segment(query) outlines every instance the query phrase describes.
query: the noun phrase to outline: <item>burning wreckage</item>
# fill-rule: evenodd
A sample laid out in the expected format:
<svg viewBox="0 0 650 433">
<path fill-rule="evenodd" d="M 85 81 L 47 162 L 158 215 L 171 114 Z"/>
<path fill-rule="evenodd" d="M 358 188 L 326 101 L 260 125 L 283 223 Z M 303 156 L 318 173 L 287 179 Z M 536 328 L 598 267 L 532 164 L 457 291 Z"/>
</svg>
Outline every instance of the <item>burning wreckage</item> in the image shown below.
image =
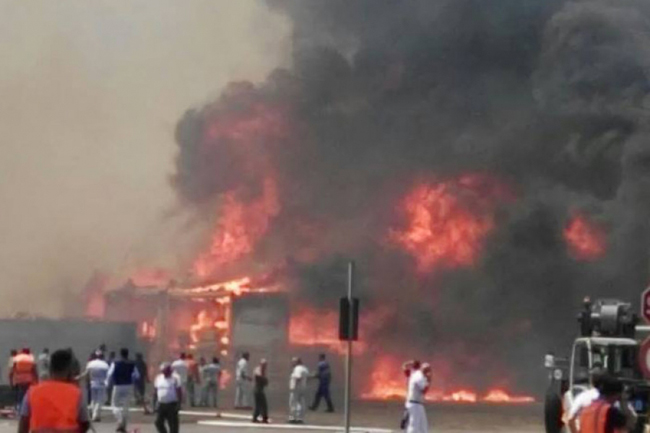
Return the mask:
<svg viewBox="0 0 650 433">
<path fill-rule="evenodd" d="M 272 11 L 285 14 L 293 25 L 291 66 L 272 71 L 264 82 L 235 81 L 227 85 L 216 100 L 186 112 L 174 131 L 178 150 L 171 181 L 181 209 L 192 217 L 189 232 L 205 232 L 200 246 L 159 284 L 139 283 L 143 270 L 136 271 L 127 287 L 106 295 L 106 306 L 98 315 L 136 321 L 156 352 L 210 349 L 230 358 L 241 347 L 264 340 L 263 349 L 279 352 L 275 365 L 286 365 L 286 353 L 277 348 L 313 347 L 337 353 L 335 304 L 344 287 L 337 273 L 342 259 L 354 257 L 360 271 L 359 294 L 363 305 L 357 391 L 364 398 L 402 397 L 405 389 L 400 367 L 405 357 L 429 360 L 435 373 L 431 399 L 458 401 L 506 401 L 544 389 L 538 361 L 549 348 L 567 345 L 573 308 L 584 296 L 607 297 L 615 286 L 617 297 L 634 299 L 649 280 L 647 267 L 650 238 L 650 155 L 647 115 L 650 32 L 646 32 L 647 2 L 535 0 L 524 2 L 425 1 L 421 2 L 329 1 L 313 8 L 306 1 L 267 1 Z"/>
</svg>

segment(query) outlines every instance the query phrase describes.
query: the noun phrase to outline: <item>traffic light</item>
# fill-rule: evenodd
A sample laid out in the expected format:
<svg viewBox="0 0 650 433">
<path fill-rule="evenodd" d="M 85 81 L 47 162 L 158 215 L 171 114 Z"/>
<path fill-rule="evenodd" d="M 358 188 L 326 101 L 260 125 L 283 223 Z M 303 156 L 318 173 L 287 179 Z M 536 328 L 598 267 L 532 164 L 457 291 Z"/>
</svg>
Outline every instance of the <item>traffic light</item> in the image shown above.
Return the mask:
<svg viewBox="0 0 650 433">
<path fill-rule="evenodd" d="M 352 308 L 350 308 L 350 301 L 346 298 L 340 298 L 339 333 L 339 339 L 343 341 L 353 340 L 354 341 L 358 340 L 359 307 L 359 298 L 352 298 Z M 350 314 L 352 314 L 352 327 L 350 330 Z"/>
</svg>

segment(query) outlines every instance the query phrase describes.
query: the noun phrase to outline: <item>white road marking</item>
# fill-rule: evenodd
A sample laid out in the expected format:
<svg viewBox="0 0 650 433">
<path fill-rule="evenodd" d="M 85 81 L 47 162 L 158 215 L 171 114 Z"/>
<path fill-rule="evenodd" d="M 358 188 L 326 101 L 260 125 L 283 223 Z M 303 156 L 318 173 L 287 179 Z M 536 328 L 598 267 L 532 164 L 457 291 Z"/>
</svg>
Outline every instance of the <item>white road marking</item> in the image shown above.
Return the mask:
<svg viewBox="0 0 650 433">
<path fill-rule="evenodd" d="M 205 421 L 199 421 L 196 423 L 200 425 L 211 426 L 241 428 L 257 428 L 276 429 L 299 430 L 310 430 L 342 432 L 345 429 L 341 426 L 329 426 L 321 425 L 299 424 L 268 424 L 247 422 L 217 421 L 207 420 Z M 392 430 L 386 429 L 366 427 L 351 427 L 351 431 L 357 433 L 392 433 Z"/>
<path fill-rule="evenodd" d="M 178 413 L 181 415 L 193 416 L 221 418 L 228 418 L 235 419 L 250 420 L 251 416 L 252 415 L 248 414 L 221 412 L 218 413 L 213 411 L 202 411 L 182 410 Z M 128 412 L 143 412 L 143 408 L 135 408 L 131 407 Z M 106 411 L 110 411 L 114 410 L 114 407 L 110 406 L 103 406 L 102 409 Z"/>
</svg>

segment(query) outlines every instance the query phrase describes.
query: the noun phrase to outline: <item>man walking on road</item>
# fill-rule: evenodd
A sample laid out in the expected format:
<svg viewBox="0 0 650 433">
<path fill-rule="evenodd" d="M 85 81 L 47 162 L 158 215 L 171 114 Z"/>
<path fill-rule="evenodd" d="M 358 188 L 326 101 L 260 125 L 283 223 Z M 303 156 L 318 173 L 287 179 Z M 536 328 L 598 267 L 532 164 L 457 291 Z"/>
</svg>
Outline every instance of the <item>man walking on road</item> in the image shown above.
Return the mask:
<svg viewBox="0 0 650 433">
<path fill-rule="evenodd" d="M 103 355 L 97 353 L 91 354 L 91 360 L 87 363 L 85 373 L 82 375 L 87 377 L 90 388 L 90 403 L 91 417 L 92 421 L 101 421 L 101 408 L 106 399 L 106 383 L 108 376 L 109 367 L 108 363 L 103 360 Z"/>
<path fill-rule="evenodd" d="M 237 361 L 235 384 L 236 384 L 235 397 L 235 403 L 234 405 L 235 409 L 250 409 L 251 407 L 249 401 L 248 382 L 251 382 L 251 378 L 249 374 L 249 369 L 248 365 L 250 357 L 249 352 L 244 352 L 238 362 Z"/>
<path fill-rule="evenodd" d="M 146 362 L 142 353 L 136 353 L 135 366 L 138 373 L 138 378 L 135 382 L 136 403 L 142 407 L 145 414 L 150 414 L 151 412 L 147 405 L 146 394 L 146 389 L 149 382 L 148 367 Z"/>
<path fill-rule="evenodd" d="M 290 395 L 289 404 L 290 408 L 289 419 L 289 423 L 300 424 L 304 424 L 304 418 L 306 399 L 307 382 L 309 375 L 309 371 L 302 363 L 300 358 L 295 357 L 292 360 L 293 369 L 290 378 Z"/>
<path fill-rule="evenodd" d="M 157 405 L 157 414 L 155 424 L 159 433 L 167 433 L 166 423 L 169 427 L 169 433 L 178 433 L 179 429 L 179 415 L 180 403 L 182 400 L 182 392 L 181 383 L 178 375 L 174 374 L 170 364 L 164 363 L 161 367 L 161 373 L 156 378 L 154 382 L 155 394 Z"/>
<path fill-rule="evenodd" d="M 424 407 L 424 396 L 428 390 L 429 386 L 429 380 L 427 377 L 430 373 L 430 368 L 427 364 L 423 369 L 419 361 L 413 361 L 413 363 L 409 379 L 408 392 L 406 406 L 408 413 L 408 419 L 406 433 L 428 433 L 428 426 L 426 414 Z"/>
<path fill-rule="evenodd" d="M 320 404 L 321 398 L 325 399 L 327 406 L 327 412 L 334 413 L 334 407 L 331 398 L 330 393 L 331 373 L 331 369 L 325 354 L 320 354 L 317 369 L 315 376 L 318 380 L 318 386 L 313 403 L 309 409 L 313 411 L 317 410 Z"/>
<path fill-rule="evenodd" d="M 52 354 L 50 364 L 50 379 L 30 388 L 21 406 L 18 433 L 41 432 L 65 432 L 86 433 L 89 427 L 88 414 L 81 390 L 76 384 L 70 382 L 72 374 L 71 367 L 73 360 L 73 353 L 68 350 L 57 350 Z"/>
<path fill-rule="evenodd" d="M 129 358 L 129 350 L 125 348 L 120 350 L 120 359 L 110 366 L 108 374 L 108 382 L 113 385 L 113 390 L 112 401 L 113 411 L 118 423 L 116 431 L 120 433 L 126 433 L 126 429 L 128 421 L 129 407 L 133 394 L 133 390 L 134 382 L 139 378 L 138 373 L 134 363 Z"/>
</svg>

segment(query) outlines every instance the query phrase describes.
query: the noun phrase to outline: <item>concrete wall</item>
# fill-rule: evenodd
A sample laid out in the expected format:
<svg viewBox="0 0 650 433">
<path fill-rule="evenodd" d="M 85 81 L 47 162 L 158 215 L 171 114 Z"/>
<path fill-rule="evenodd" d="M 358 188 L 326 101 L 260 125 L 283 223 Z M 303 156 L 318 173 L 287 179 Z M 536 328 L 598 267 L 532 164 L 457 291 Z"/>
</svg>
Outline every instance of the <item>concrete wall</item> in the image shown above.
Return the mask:
<svg viewBox="0 0 650 433">
<path fill-rule="evenodd" d="M 136 325 L 131 323 L 75 320 L 19 319 L 0 319 L 0 361 L 4 358 L 8 360 L 10 350 L 28 347 L 36 354 L 46 347 L 52 352 L 57 349 L 70 347 L 74 350 L 81 362 L 85 362 L 90 353 L 102 343 L 106 344 L 109 350 L 118 350 L 122 347 L 126 347 L 133 351 L 141 350 L 141 346 L 137 338 Z M 0 373 L 3 383 L 7 383 L 7 362 L 0 362 Z"/>
</svg>

